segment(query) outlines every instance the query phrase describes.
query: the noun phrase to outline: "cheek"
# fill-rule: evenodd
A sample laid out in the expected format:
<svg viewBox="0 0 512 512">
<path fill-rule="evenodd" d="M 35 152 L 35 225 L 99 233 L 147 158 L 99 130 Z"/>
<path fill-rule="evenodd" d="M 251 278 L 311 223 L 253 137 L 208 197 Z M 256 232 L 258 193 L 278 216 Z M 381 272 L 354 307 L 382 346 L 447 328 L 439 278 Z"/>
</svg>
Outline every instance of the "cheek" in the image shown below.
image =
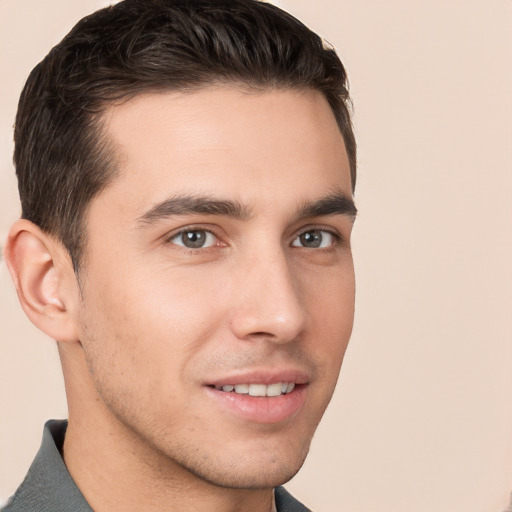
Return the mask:
<svg viewBox="0 0 512 512">
<path fill-rule="evenodd" d="M 111 411 L 127 423 L 137 426 L 143 421 L 163 422 L 170 427 L 180 416 L 169 412 L 184 409 L 182 389 L 187 385 L 187 368 L 196 353 L 198 334 L 204 330 L 201 322 L 195 321 L 188 312 L 192 304 L 181 301 L 172 302 L 173 296 L 169 288 L 155 284 L 136 285 L 125 281 L 122 288 L 115 285 L 96 287 L 97 293 L 87 295 L 83 306 L 82 343 L 93 386 Z"/>
<path fill-rule="evenodd" d="M 352 265 L 348 263 L 343 267 L 326 273 L 308 276 L 302 283 L 303 295 L 307 303 L 307 309 L 314 322 L 321 325 L 335 337 L 344 337 L 350 336 L 353 322 L 355 297 L 355 279 Z"/>
<path fill-rule="evenodd" d="M 95 287 L 85 288 L 85 301 L 83 305 L 83 320 L 84 348 L 95 353 L 97 361 L 104 360 L 104 364 L 114 364 L 116 369 L 122 361 L 124 365 L 124 374 L 137 373 L 139 378 L 151 373 L 155 383 L 162 379 L 178 378 L 181 370 L 216 326 L 220 317 L 216 303 L 212 298 L 215 287 L 196 273 L 190 272 L 185 277 L 165 269 L 151 270 L 141 265 L 126 272 L 121 272 L 117 269 L 88 277 Z"/>
<path fill-rule="evenodd" d="M 325 370 L 325 377 L 331 381 L 336 379 L 352 332 L 354 316 L 355 284 L 353 270 L 351 266 L 341 272 L 334 273 L 321 280 L 316 279 L 316 285 L 306 283 L 308 310 L 312 327 L 309 348 L 314 354 L 315 359 L 322 362 L 322 366 Z"/>
</svg>

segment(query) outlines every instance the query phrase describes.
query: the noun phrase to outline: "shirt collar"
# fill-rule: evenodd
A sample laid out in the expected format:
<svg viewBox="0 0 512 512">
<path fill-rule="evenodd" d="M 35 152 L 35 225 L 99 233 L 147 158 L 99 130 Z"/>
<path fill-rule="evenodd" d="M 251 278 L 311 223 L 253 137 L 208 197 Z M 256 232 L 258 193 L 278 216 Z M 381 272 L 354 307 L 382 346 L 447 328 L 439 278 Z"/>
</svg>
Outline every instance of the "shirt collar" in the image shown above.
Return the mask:
<svg viewBox="0 0 512 512">
<path fill-rule="evenodd" d="M 44 510 L 51 510 L 55 512 L 67 512 L 71 509 L 75 512 L 94 512 L 76 485 L 66 467 L 62 457 L 62 449 L 67 426 L 67 420 L 50 420 L 45 424 L 41 446 L 31 466 L 25 479 L 8 503 L 15 510 L 28 510 L 36 503 Z M 275 493 L 273 493 L 272 512 L 278 512 Z"/>
</svg>

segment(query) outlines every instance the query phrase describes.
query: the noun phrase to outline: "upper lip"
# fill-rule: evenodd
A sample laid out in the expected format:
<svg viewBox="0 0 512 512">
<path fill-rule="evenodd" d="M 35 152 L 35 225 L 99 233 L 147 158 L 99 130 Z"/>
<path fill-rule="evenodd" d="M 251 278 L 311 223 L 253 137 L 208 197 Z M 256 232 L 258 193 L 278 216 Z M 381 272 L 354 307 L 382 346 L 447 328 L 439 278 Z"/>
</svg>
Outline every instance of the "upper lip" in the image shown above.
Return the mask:
<svg viewBox="0 0 512 512">
<path fill-rule="evenodd" d="M 210 380 L 204 385 L 211 386 L 218 386 L 242 384 L 263 384 L 267 385 L 280 382 L 284 383 L 307 384 L 310 380 L 307 372 L 297 369 L 290 368 L 286 369 L 262 369 L 240 372 L 232 372 L 234 373 Z"/>
</svg>

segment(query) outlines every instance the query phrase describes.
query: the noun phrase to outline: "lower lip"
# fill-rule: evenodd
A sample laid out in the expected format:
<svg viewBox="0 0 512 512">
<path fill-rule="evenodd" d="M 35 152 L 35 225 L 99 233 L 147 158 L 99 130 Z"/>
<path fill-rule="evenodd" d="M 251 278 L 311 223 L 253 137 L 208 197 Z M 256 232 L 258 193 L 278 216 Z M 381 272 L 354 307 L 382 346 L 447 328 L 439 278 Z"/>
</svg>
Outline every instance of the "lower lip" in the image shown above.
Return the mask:
<svg viewBox="0 0 512 512">
<path fill-rule="evenodd" d="M 224 392 L 215 388 L 209 387 L 205 388 L 210 397 L 217 401 L 221 406 L 237 416 L 255 423 L 268 424 L 272 424 L 282 422 L 295 416 L 301 409 L 305 401 L 307 385 L 297 385 L 293 391 L 287 394 L 274 397 L 254 397 L 247 394 L 238 394 L 234 392 Z"/>
</svg>

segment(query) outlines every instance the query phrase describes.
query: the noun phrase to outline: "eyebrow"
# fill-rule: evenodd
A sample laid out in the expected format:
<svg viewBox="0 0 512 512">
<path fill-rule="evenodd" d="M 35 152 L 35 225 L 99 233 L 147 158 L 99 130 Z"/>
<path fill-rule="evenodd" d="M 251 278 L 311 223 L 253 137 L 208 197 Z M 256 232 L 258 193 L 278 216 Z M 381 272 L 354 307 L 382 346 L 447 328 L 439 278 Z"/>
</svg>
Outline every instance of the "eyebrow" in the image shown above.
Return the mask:
<svg viewBox="0 0 512 512">
<path fill-rule="evenodd" d="M 154 206 L 136 220 L 140 227 L 150 225 L 173 216 L 195 214 L 225 216 L 241 220 L 248 220 L 253 213 L 250 207 L 234 200 L 217 199 L 207 196 L 184 195 L 170 197 Z M 345 215 L 355 219 L 357 211 L 354 201 L 343 193 L 335 193 L 319 199 L 302 203 L 299 208 L 297 218 L 302 218 L 338 215 Z"/>
<path fill-rule="evenodd" d="M 172 216 L 179 215 L 195 214 L 228 216 L 241 220 L 247 220 L 252 214 L 251 209 L 238 201 L 217 199 L 206 196 L 198 196 L 187 195 L 183 196 L 173 196 L 163 201 L 155 206 L 138 218 L 138 224 L 142 226 L 154 223 Z"/>
<path fill-rule="evenodd" d="M 352 198 L 340 192 L 337 192 L 317 200 L 304 202 L 299 209 L 298 218 L 319 217 L 337 215 L 344 215 L 349 217 L 353 220 L 355 220 L 357 213 L 357 209 Z"/>
</svg>

